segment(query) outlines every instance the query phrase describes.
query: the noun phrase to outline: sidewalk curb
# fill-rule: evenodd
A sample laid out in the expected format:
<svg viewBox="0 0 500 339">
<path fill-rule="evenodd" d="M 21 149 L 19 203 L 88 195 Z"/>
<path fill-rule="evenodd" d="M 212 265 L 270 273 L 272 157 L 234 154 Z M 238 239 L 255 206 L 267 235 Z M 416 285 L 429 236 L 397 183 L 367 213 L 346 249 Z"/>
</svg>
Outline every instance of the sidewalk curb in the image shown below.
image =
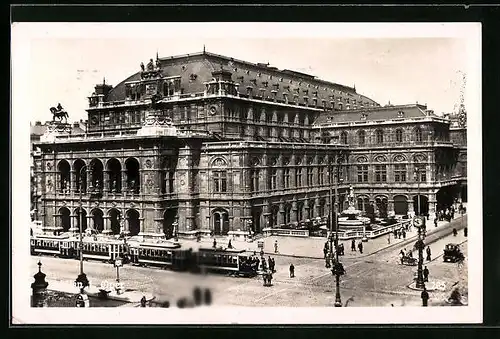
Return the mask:
<svg viewBox="0 0 500 339">
<path fill-rule="evenodd" d="M 371 253 L 354 257 L 352 257 L 357 259 L 361 258 L 366 258 L 372 255 L 376 254 L 380 252 L 397 246 L 398 245 L 406 245 L 411 243 L 417 239 L 418 235 L 415 235 L 401 242 L 393 243 L 387 246 L 381 248 Z M 286 257 L 295 258 L 311 259 L 320 260 L 324 260 L 324 257 L 316 256 L 307 256 L 291 254 L 285 254 L 270 252 L 264 252 L 265 255 L 269 255 Z M 428 232 L 427 237 L 428 237 L 440 231 L 445 230 L 450 227 L 451 222 L 440 228 L 433 228 Z M 458 230 L 465 228 L 461 222 L 458 227 L 454 227 Z M 431 243 L 441 239 L 450 233 L 446 233 L 446 234 L 432 241 Z M 457 221 L 461 219 L 458 218 L 452 221 Z M 467 215 L 465 213 L 464 217 Z"/>
</svg>

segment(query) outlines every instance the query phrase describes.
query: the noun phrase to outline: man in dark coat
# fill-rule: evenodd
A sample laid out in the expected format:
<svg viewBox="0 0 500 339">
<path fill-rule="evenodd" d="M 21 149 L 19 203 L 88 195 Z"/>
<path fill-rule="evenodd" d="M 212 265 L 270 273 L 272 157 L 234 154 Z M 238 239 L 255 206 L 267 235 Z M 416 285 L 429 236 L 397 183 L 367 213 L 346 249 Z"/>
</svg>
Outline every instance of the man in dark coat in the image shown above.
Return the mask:
<svg viewBox="0 0 500 339">
<path fill-rule="evenodd" d="M 289 268 L 290 278 L 293 278 L 294 276 L 294 265 L 292 264 L 291 263 Z"/>
<path fill-rule="evenodd" d="M 429 246 L 427 246 L 426 251 L 426 255 L 427 255 L 426 259 L 427 261 L 431 261 L 431 250 Z"/>
<path fill-rule="evenodd" d="M 424 285 L 424 288 L 421 294 L 422 302 L 422 306 L 427 307 L 428 305 L 429 294 L 428 293 Z"/>
<path fill-rule="evenodd" d="M 423 271 L 424 282 L 428 282 L 429 271 L 426 265 Z"/>
<path fill-rule="evenodd" d="M 352 239 L 351 244 L 351 251 L 356 251 L 355 239 Z"/>
<path fill-rule="evenodd" d="M 217 242 L 215 238 L 214 239 L 213 244 L 213 248 L 216 248 L 217 244 Z"/>
<path fill-rule="evenodd" d="M 363 246 L 362 242 L 360 242 L 359 241 L 358 246 L 359 251 L 362 255 L 363 251 Z"/>
</svg>

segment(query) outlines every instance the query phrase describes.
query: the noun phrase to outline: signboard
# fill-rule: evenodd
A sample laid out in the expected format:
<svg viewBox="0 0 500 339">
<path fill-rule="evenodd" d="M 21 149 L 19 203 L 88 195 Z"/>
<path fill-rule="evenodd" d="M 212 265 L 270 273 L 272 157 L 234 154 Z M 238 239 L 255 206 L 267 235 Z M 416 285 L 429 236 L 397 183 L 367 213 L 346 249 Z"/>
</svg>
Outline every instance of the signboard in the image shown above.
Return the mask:
<svg viewBox="0 0 500 339">
<path fill-rule="evenodd" d="M 123 265 L 122 259 L 121 258 L 117 258 L 116 260 L 115 258 L 114 267 L 122 267 Z"/>
</svg>

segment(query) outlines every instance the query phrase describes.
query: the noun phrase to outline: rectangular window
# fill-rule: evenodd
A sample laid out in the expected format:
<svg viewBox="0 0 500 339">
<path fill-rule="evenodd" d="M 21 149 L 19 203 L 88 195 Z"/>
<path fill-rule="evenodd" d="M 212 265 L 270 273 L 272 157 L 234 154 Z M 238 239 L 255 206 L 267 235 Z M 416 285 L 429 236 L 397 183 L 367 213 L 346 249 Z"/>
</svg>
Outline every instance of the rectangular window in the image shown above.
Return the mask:
<svg viewBox="0 0 500 339">
<path fill-rule="evenodd" d="M 394 165 L 394 169 L 395 181 L 398 182 L 406 182 L 406 165 L 402 164 L 396 164 L 398 165 Z"/>
<path fill-rule="evenodd" d="M 289 188 L 290 184 L 290 170 L 288 169 L 284 169 L 283 176 L 283 187 L 285 188 Z"/>
<path fill-rule="evenodd" d="M 307 171 L 307 186 L 312 186 L 314 185 L 313 180 L 314 177 L 313 172 L 313 168 L 308 168 Z"/>
<path fill-rule="evenodd" d="M 426 182 L 426 168 L 423 166 L 418 166 L 418 176 L 415 181 Z"/>
<path fill-rule="evenodd" d="M 273 190 L 277 189 L 277 169 L 273 168 L 271 171 L 271 176 L 270 174 L 271 179 L 270 184 L 270 189 Z"/>
<path fill-rule="evenodd" d="M 318 172 L 318 184 L 320 185 L 324 185 L 324 169 L 323 167 L 319 167 Z"/>
<path fill-rule="evenodd" d="M 213 174 L 214 192 L 218 192 L 218 193 L 227 191 L 227 172 L 225 171 L 214 171 Z"/>
<path fill-rule="evenodd" d="M 251 171 L 251 191 L 254 192 L 259 190 L 259 174 L 260 174 L 258 169 L 255 169 Z"/>
<path fill-rule="evenodd" d="M 387 180 L 387 176 L 386 165 L 376 165 L 375 168 L 375 178 L 376 182 L 386 182 Z"/>
<path fill-rule="evenodd" d="M 302 169 L 298 168 L 297 170 L 296 168 L 296 187 L 301 187 L 302 183 Z"/>
<path fill-rule="evenodd" d="M 358 182 L 367 182 L 368 180 L 368 165 L 359 165 L 357 166 Z"/>
</svg>

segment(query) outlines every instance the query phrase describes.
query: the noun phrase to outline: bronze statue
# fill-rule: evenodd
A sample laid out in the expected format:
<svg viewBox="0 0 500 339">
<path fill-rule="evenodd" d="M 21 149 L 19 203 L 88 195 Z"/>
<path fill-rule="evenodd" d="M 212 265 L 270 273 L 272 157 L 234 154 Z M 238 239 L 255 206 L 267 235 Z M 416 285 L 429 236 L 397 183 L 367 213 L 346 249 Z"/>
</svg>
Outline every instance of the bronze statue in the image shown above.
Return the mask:
<svg viewBox="0 0 500 339">
<path fill-rule="evenodd" d="M 53 120 L 54 122 L 57 117 L 59 120 L 59 122 L 62 122 L 63 118 L 65 119 L 65 123 L 67 123 L 67 120 L 69 116 L 68 114 L 63 108 L 59 102 L 56 109 L 56 107 L 51 107 L 50 110 L 53 115 Z"/>
<path fill-rule="evenodd" d="M 147 70 L 149 71 L 153 71 L 154 69 L 154 64 L 153 59 L 150 59 L 149 63 L 147 65 Z"/>
<path fill-rule="evenodd" d="M 141 62 L 140 67 L 141 67 L 141 71 L 144 72 L 145 71 L 145 67 L 143 62 Z"/>
</svg>

